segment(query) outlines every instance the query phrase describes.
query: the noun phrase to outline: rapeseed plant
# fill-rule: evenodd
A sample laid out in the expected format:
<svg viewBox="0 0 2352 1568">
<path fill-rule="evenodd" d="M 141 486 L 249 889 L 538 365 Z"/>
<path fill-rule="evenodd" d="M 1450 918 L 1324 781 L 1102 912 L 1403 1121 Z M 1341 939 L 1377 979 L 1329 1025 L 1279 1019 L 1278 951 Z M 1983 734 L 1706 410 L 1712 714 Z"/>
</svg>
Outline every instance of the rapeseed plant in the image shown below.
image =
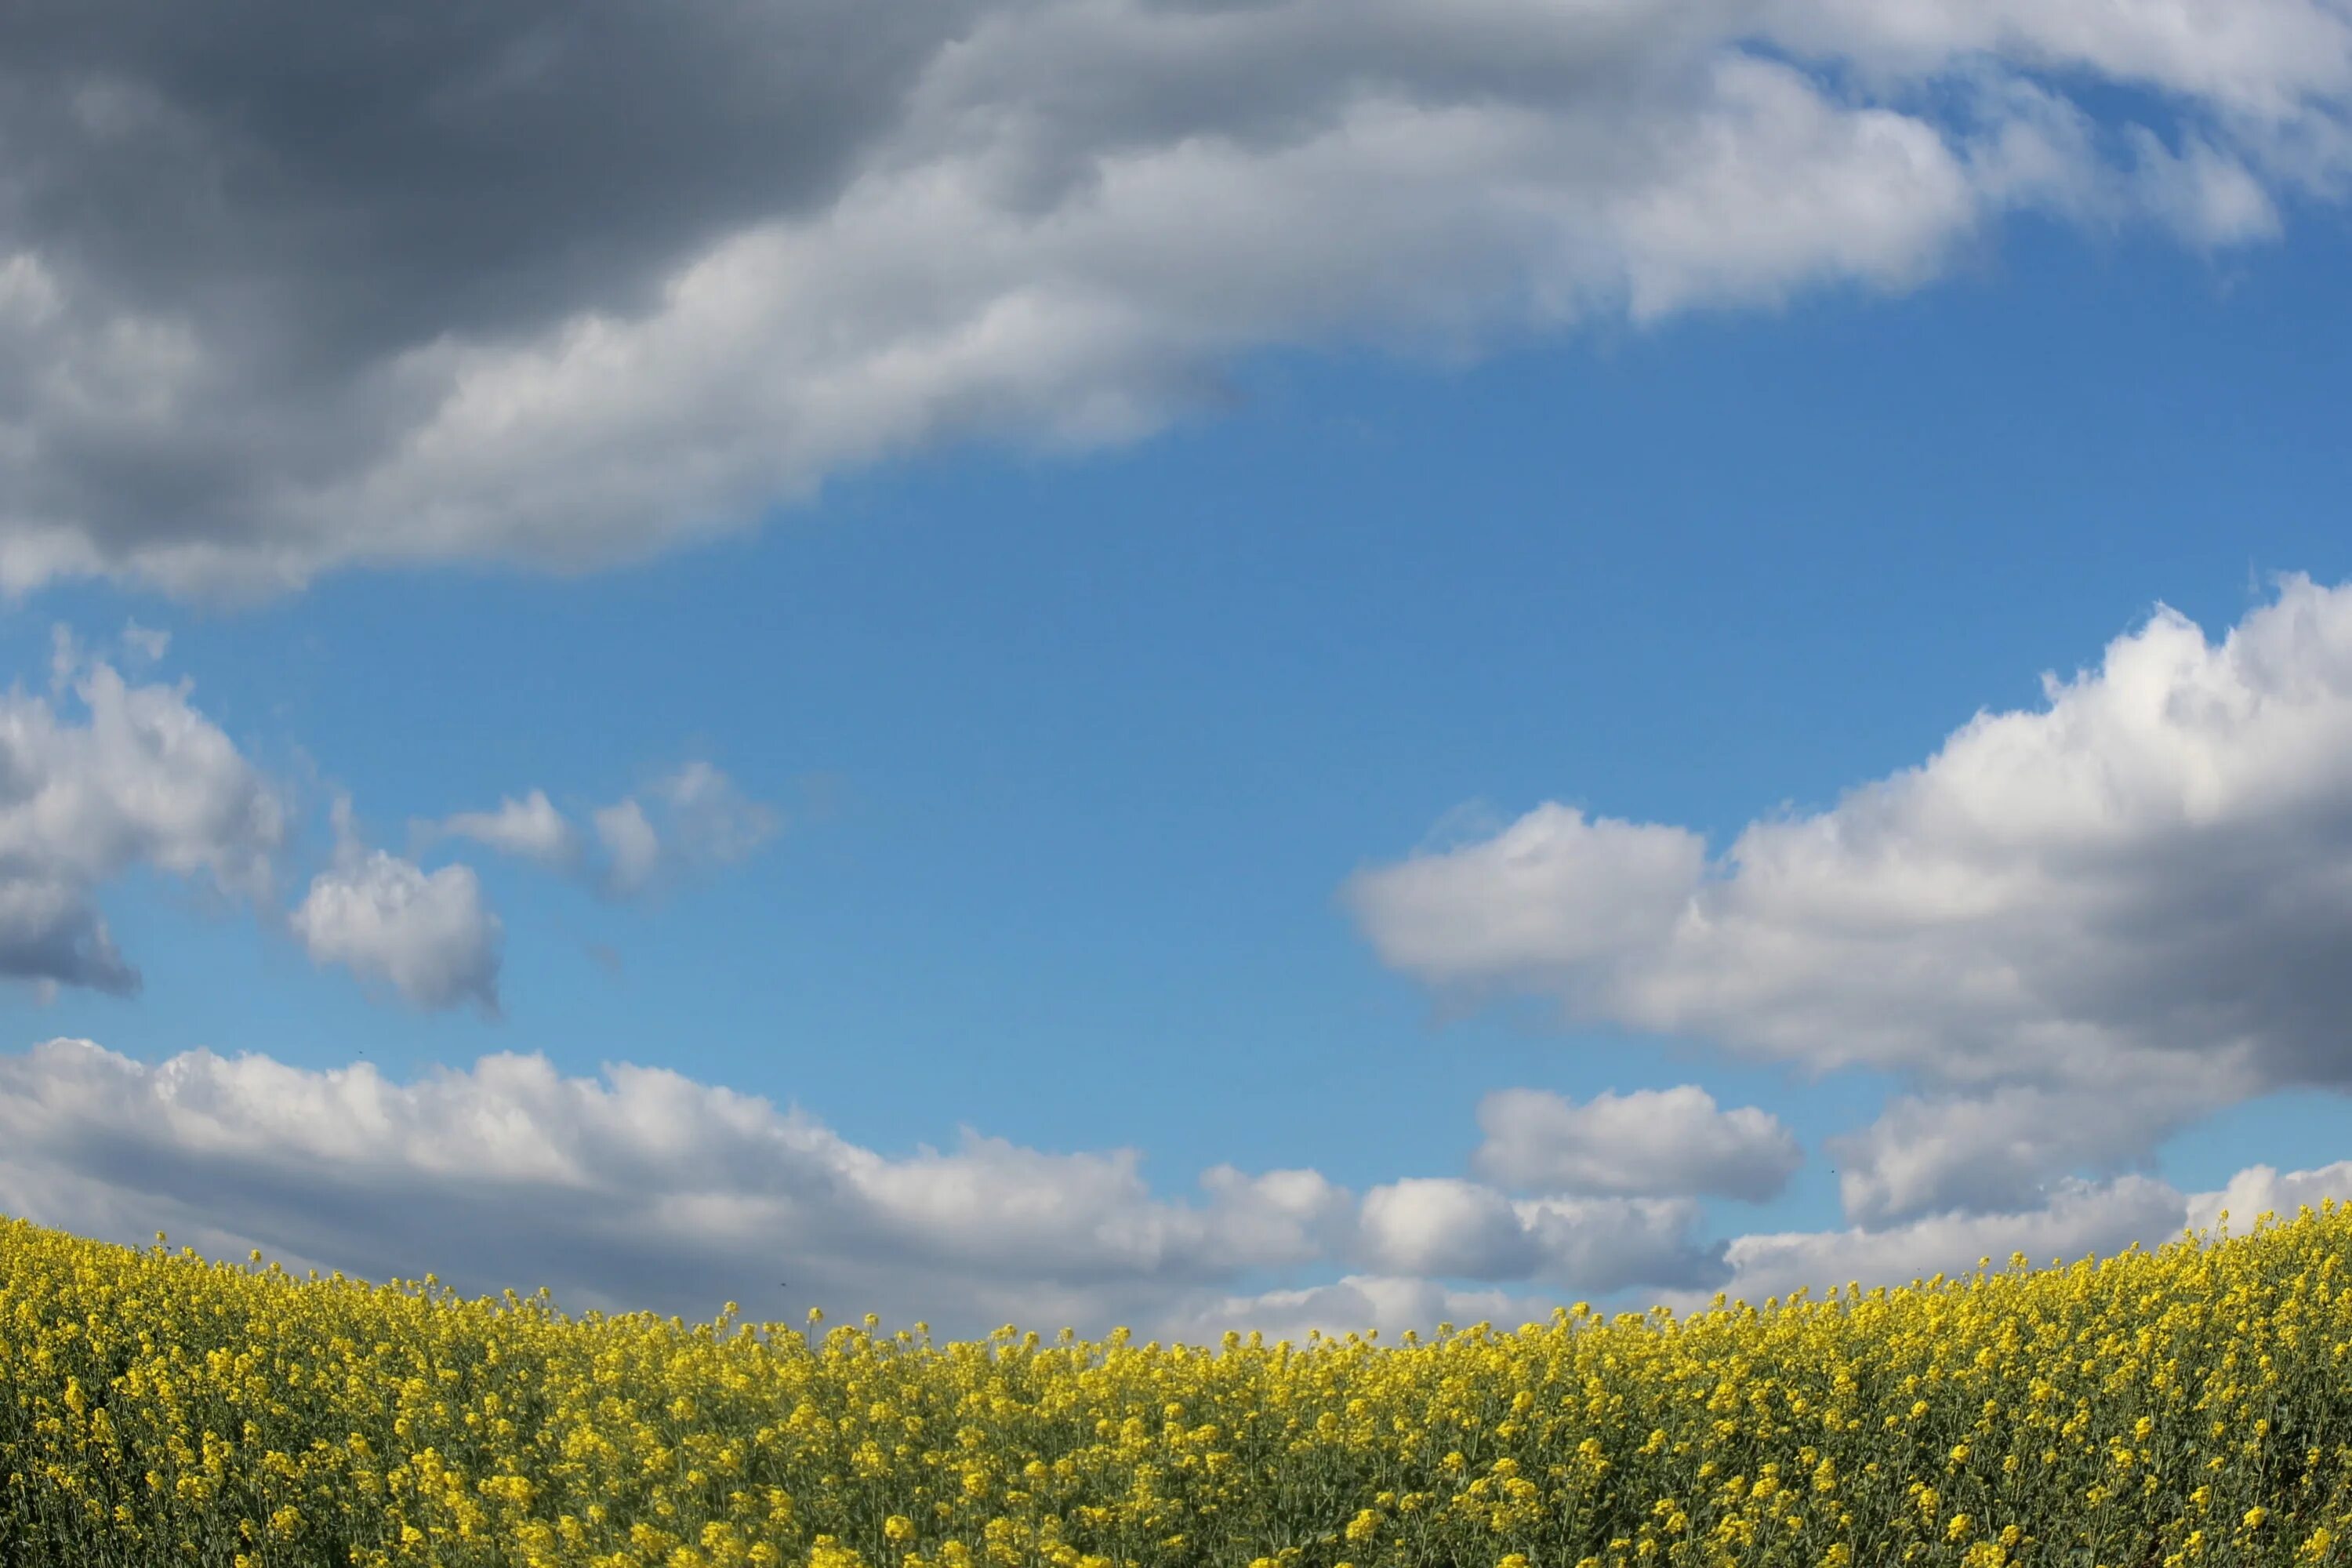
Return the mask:
<svg viewBox="0 0 2352 1568">
<path fill-rule="evenodd" d="M 714 1322 L 559 1312 L 545 1294 L 464 1300 L 435 1279 L 375 1286 L 171 1252 L 106 1246 L 16 1221 L 0 1222 L 0 1563 L 31 1568 L 194 1563 L 201 1568 L 510 1564 L 524 1568 L 1124 1568 L 1132 1563 L 1262 1568 L 1883 1568 L 1887 1564 L 2134 1568 L 2338 1563 L 2352 1531 L 2352 1209 L 2329 1204 L 2241 1237 L 2189 1235 L 2163 1248 L 2035 1270 L 2018 1254 L 2006 1270 L 1885 1289 L 1603 1318 L 1582 1302 L 1507 1333 L 1484 1323 L 1381 1348 L 1370 1333 L 1278 1343 L 1229 1333 L 1216 1348 L 998 1331 L 982 1341 L 934 1344 L 927 1329 L 742 1323 L 732 1303 Z"/>
</svg>

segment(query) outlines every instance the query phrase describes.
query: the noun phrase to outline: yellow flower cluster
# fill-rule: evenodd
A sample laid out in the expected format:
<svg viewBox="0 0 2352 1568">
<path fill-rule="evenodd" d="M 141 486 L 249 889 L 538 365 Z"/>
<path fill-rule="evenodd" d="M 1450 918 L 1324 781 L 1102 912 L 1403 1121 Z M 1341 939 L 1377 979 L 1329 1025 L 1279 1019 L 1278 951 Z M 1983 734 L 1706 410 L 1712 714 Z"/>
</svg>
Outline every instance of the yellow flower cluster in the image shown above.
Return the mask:
<svg viewBox="0 0 2352 1568">
<path fill-rule="evenodd" d="M 2105 1568 L 2338 1562 L 2352 1533 L 2352 1208 L 2330 1204 L 2235 1239 L 2196 1236 L 2102 1261 L 1916 1281 L 1911 1287 L 1602 1318 L 1582 1304 L 1508 1333 L 1486 1324 L 1380 1348 L 1367 1335 L 1269 1345 L 1231 1334 L 1215 1349 L 1018 1333 L 934 1346 L 927 1331 L 771 1324 L 559 1313 L 543 1293 L 466 1301 L 435 1279 L 375 1287 L 152 1249 L 125 1249 L 0 1220 L 0 1563 L 44 1565 L 184 1563 L 229 1568 L 486 1564 L 608 1568 L 1092 1568 L 1162 1563 L 1244 1568 L 1883 1568 L 1889 1563 Z"/>
</svg>

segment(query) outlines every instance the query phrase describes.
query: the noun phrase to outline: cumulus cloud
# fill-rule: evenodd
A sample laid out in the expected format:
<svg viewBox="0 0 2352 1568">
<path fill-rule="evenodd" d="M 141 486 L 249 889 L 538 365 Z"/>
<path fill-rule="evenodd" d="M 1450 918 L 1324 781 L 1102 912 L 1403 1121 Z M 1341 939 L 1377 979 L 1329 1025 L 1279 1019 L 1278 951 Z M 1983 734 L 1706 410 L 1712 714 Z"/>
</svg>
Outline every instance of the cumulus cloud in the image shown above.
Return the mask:
<svg viewBox="0 0 2352 1568">
<path fill-rule="evenodd" d="M 139 989 L 139 972 L 115 942 L 95 900 L 100 888 L 137 867 L 202 881 L 220 894 L 261 905 L 271 897 L 274 857 L 284 842 L 287 813 L 279 795 L 222 731 L 191 706 L 192 683 L 131 685 L 110 663 L 89 659 L 60 629 L 49 699 L 13 687 L 0 698 L 0 976 L 125 994 Z"/>
<path fill-rule="evenodd" d="M 1566 1018 L 1707 1040 L 1744 1056 L 1819 1072 L 1856 1067 L 1893 1074 L 1922 1090 L 1847 1144 L 1846 1194 L 1856 1216 L 1881 1221 L 1960 1206 L 2004 1206 L 2076 1166 L 2131 1164 L 2164 1133 L 2228 1101 L 2282 1086 L 2352 1083 L 2343 1018 L 2352 1003 L 2352 592 L 2292 577 L 2217 644 L 2169 608 L 2109 644 L 2099 668 L 2046 680 L 2041 709 L 1979 714 L 1922 764 L 1848 792 L 1833 807 L 1752 822 L 1718 858 L 1685 828 L 1601 818 L 1547 804 L 1487 838 L 1360 872 L 1345 893 L 1370 940 L 1388 963 L 1441 987 L 1533 992 L 1559 998 Z"/>
<path fill-rule="evenodd" d="M 2282 199 L 2341 194 L 2352 24 L 2330 0 L 2198 0 L 2187 5 L 1723 0 L 1559 6 L 1536 0 L 956 0 L 877 16 L 837 0 L 689 1 L 659 16 L 523 3 L 418 18 L 393 40 L 340 13 L 265 0 L 227 21 L 110 6 L 11 8 L 0 22 L 0 584 L 107 572 L 185 591 L 261 591 L 352 563 L 487 558 L 576 569 L 742 525 L 845 468 L 948 437 L 1083 443 L 1131 437 L 1212 397 L 1224 365 L 1258 348 L 1350 340 L 1454 349 L 1591 319 L 1767 302 L 1817 286 L 1914 287 L 2021 206 L 2101 223 L 2146 217 L 2210 246 L 2273 233 Z"/>
<path fill-rule="evenodd" d="M 316 963 L 344 965 L 364 981 L 387 987 L 414 1006 L 445 1009 L 470 1002 L 492 1018 L 499 1014 L 498 982 L 503 940 L 503 923 L 483 903 L 478 877 L 468 866 L 452 864 L 427 874 L 415 863 L 381 849 L 367 850 L 352 838 L 348 800 L 336 804 L 337 850 L 334 864 L 313 879 L 303 900 L 289 917 L 289 928 Z"/>
<path fill-rule="evenodd" d="M 1363 1199 L 1360 1219 L 1365 1254 L 1385 1272 L 1496 1279 L 1527 1279 L 1536 1271 L 1541 1256 L 1529 1230 L 1504 1194 L 1476 1184 L 1451 1178 L 1409 1179 L 1372 1189 Z"/>
<path fill-rule="evenodd" d="M 1476 1112 L 1486 1137 L 1474 1156 L 1474 1167 L 1491 1180 L 1518 1190 L 1559 1194 L 1682 1195 L 1710 1194 L 1760 1201 L 1779 1193 L 1803 1161 L 1802 1152 L 1792 1132 L 1769 1113 L 1753 1106 L 1720 1111 L 1711 1095 L 1696 1085 L 1666 1089 L 1601 1094 L 1580 1105 L 1558 1094 L 1528 1089 L 1504 1089 L 1486 1096 Z"/>
</svg>

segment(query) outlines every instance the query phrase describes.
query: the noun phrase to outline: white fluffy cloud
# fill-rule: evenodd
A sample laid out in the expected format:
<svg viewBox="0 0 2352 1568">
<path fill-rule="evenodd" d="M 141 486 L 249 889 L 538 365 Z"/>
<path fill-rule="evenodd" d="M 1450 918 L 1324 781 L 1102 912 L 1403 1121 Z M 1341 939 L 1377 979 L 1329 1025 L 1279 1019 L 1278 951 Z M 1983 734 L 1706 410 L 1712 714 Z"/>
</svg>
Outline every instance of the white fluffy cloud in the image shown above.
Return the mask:
<svg viewBox="0 0 2352 1568">
<path fill-rule="evenodd" d="M 289 926 L 315 963 L 344 964 L 364 979 L 385 983 L 412 1005 L 438 1009 L 471 1001 L 494 1016 L 499 1011 L 498 977 L 503 932 L 501 922 L 482 903 L 478 877 L 465 865 L 448 865 L 427 874 L 414 863 L 378 848 L 319 874 L 289 918 Z"/>
<path fill-rule="evenodd" d="M 478 879 L 469 867 L 453 864 L 427 873 L 411 860 L 362 846 L 354 836 L 348 797 L 335 802 L 336 852 L 333 864 L 314 878 L 304 899 L 289 917 L 289 929 L 316 963 L 345 965 L 364 981 L 386 987 L 415 1006 L 443 1009 L 471 1002 L 492 1018 L 499 1015 L 498 983 L 503 941 L 503 923 L 483 903 Z"/>
<path fill-rule="evenodd" d="M 1503 1281 L 1539 1279 L 1596 1294 L 1634 1284 L 1692 1286 L 1719 1272 L 1717 1257 L 1692 1238 L 1701 1213 L 1687 1198 L 1546 1198 L 1515 1201 L 1491 1187 L 1456 1178 L 1412 1178 L 1372 1188 L 1361 1199 L 1355 1258 L 1378 1274 Z"/>
<path fill-rule="evenodd" d="M 2099 668 L 2046 681 L 2042 709 L 1978 715 L 1922 764 L 1848 792 L 1832 808 L 1755 821 L 1716 859 L 1696 833 L 1543 805 L 1488 838 L 1365 871 L 1346 890 L 1363 929 L 1387 963 L 1439 986 L 1533 991 L 1559 998 L 1569 1019 L 1704 1038 L 1748 1057 L 1818 1071 L 1858 1067 L 1898 1075 L 1924 1090 L 1846 1145 L 1846 1194 L 1856 1216 L 1884 1221 L 1954 1207 L 2001 1207 L 2079 1165 L 2127 1166 L 2165 1133 L 2218 1105 L 2277 1086 L 2352 1083 L 2343 1018 L 2352 1007 L 2352 587 L 2327 589 L 2296 577 L 2216 644 L 2168 608 L 2109 645 Z"/>
<path fill-rule="evenodd" d="M 287 811 L 279 795 L 224 732 L 190 705 L 191 684 L 131 686 L 110 663 L 89 660 L 60 634 L 52 700 L 13 687 L 0 698 L 0 976 L 125 994 L 138 989 L 138 971 L 115 943 L 95 901 L 99 889 L 138 866 L 203 881 L 222 895 L 262 904 L 271 896 L 274 857 L 285 840 Z M 68 690 L 82 710 L 78 721 L 65 698 Z"/>
<path fill-rule="evenodd" d="M 0 19 L 0 121 L 16 168 L 0 212 L 0 583 L 111 572 L 182 589 L 282 585 L 351 563 L 492 558 L 572 569 L 741 525 L 844 468 L 949 437 L 1081 443 L 1134 436 L 1204 400 L 1229 363 L 1262 347 L 1354 341 L 1457 347 L 1587 320 L 1771 301 L 1819 285 L 1916 286 L 2011 210 L 2168 224 L 2202 246 L 2273 233 L 2282 199 L 2340 195 L 2352 89 L 2352 23 L 2332 1 L 1622 0 L 1567 7 L 1534 0 L 955 0 L 892 16 L 814 0 L 666 7 L 658 37 L 520 1 L 494 17 L 420 21 L 391 56 L 358 24 L 266 0 L 194 44 L 175 20 L 51 10 Z M 362 66 L 384 84 L 379 115 L 319 134 L 323 83 Z M 226 67 L 298 31 L 305 46 L 266 82 Z"/>
<path fill-rule="evenodd" d="M 2238 1172 L 2220 1191 L 2194 1195 L 2189 1202 L 2188 1226 L 2201 1231 L 2226 1223 L 2231 1234 L 2242 1235 L 2249 1231 L 2263 1214 L 2271 1213 L 2291 1219 L 2302 1206 L 2318 1207 L 2327 1199 L 2352 1203 L 2352 1160 L 2315 1169 L 2284 1173 L 2264 1163 Z"/>
<path fill-rule="evenodd" d="M 1542 1257 L 1530 1230 L 1504 1194 L 1474 1183 L 1450 1178 L 1414 1178 L 1371 1189 L 1363 1198 L 1360 1217 L 1363 1247 L 1369 1261 L 1384 1273 L 1518 1280 L 1533 1276 Z"/>
<path fill-rule="evenodd" d="M 1478 1172 L 1509 1188 L 1554 1194 L 1681 1195 L 1712 1194 L 1759 1201 L 1778 1193 L 1804 1160 L 1792 1132 L 1774 1116 L 1753 1106 L 1721 1111 L 1705 1089 L 1687 1084 L 1668 1089 L 1601 1094 L 1580 1105 L 1558 1094 L 1523 1088 L 1497 1091 L 1484 1098 L 1476 1113 L 1486 1138 L 1473 1157 Z"/>
</svg>

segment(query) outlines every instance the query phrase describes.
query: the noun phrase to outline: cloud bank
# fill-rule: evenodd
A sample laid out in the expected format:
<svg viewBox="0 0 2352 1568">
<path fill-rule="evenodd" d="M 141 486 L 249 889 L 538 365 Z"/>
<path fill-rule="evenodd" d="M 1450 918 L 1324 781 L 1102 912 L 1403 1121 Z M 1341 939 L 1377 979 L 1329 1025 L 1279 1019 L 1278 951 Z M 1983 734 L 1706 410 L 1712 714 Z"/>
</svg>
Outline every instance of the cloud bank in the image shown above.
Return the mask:
<svg viewBox="0 0 2352 1568">
<path fill-rule="evenodd" d="M 1225 366 L 1265 347 L 1360 342 L 1452 353 L 1526 331 L 1780 301 L 1805 289 L 1916 287 L 2024 209 L 2097 226 L 2156 223 L 2206 248 L 2274 235 L 2283 202 L 2341 197 L 2352 87 L 2352 20 L 2328 0 L 1612 0 L 1570 8 L 1528 0 L 949 0 L 882 16 L 839 0 L 685 1 L 659 15 L 528 0 L 409 16 L 395 29 L 283 0 L 222 15 L 106 5 L 11 6 L 0 37 L 0 585 L 104 573 L 187 593 L 262 593 L 361 563 L 492 560 L 577 570 L 751 523 L 840 471 L 943 439 L 1086 443 L 1129 437 L 1214 400 Z"/>
<path fill-rule="evenodd" d="M 74 1038 L 0 1056 L 0 1211 L 134 1245 L 158 1230 L 219 1255 L 257 1247 L 282 1261 L 378 1279 L 435 1272 L 468 1295 L 548 1286 L 570 1310 L 657 1310 L 700 1321 L 734 1299 L 754 1318 L 795 1319 L 810 1305 L 973 1335 L 1003 1324 L 1213 1339 L 1228 1329 L 1283 1335 L 1545 1319 L 1553 1305 L 1612 1293 L 1689 1310 L 1724 1289 L 1755 1301 L 1802 1286 L 1897 1284 L 2023 1249 L 2035 1264 L 2167 1241 L 2227 1206 L 2239 1231 L 2263 1208 L 2352 1195 L 2352 1163 L 2290 1174 L 2254 1166 L 2217 1194 L 2186 1194 L 2147 1176 L 2067 1184 L 2035 1210 L 1995 1215 L 1948 1215 L 1885 1230 L 1751 1235 L 1706 1247 L 1690 1239 L 1695 1204 L 1676 1197 L 1512 1199 L 1465 1179 L 1409 1177 L 1356 1195 L 1311 1170 L 1207 1170 L 1189 1202 L 1153 1193 L 1132 1150 L 1048 1153 L 966 1130 L 958 1148 L 891 1156 L 847 1142 L 811 1115 L 661 1069 L 614 1064 L 596 1079 L 564 1078 L 542 1057 L 500 1055 L 399 1084 L 365 1063 L 321 1070 L 196 1050 L 149 1066 Z M 1320 1283 L 1253 1285 L 1266 1274 L 1337 1273 Z"/>
<path fill-rule="evenodd" d="M 967 1131 L 960 1148 L 890 1158 L 846 1142 L 807 1115 L 659 1069 L 615 1065 L 599 1080 L 562 1078 L 543 1058 L 498 1055 L 403 1086 L 362 1064 L 323 1071 L 195 1051 L 150 1068 L 80 1040 L 53 1040 L 0 1062 L 0 1209 L 126 1240 L 159 1228 L 378 1279 L 426 1272 L 483 1290 L 548 1284 L 572 1307 L 654 1307 L 707 1317 L 727 1298 L 784 1317 L 813 1302 L 982 1331 L 1008 1318 L 1139 1321 L 1229 1280 L 1352 1247 L 1353 1201 L 1314 1172 L 1209 1170 L 1194 1204 L 1170 1203 L 1147 1190 L 1135 1151 L 1050 1154 Z"/>
</svg>

